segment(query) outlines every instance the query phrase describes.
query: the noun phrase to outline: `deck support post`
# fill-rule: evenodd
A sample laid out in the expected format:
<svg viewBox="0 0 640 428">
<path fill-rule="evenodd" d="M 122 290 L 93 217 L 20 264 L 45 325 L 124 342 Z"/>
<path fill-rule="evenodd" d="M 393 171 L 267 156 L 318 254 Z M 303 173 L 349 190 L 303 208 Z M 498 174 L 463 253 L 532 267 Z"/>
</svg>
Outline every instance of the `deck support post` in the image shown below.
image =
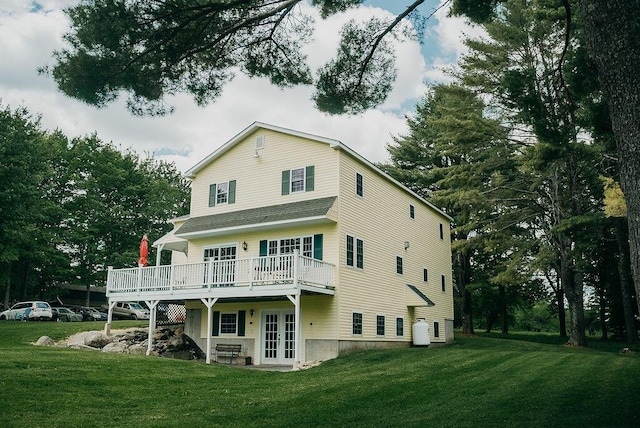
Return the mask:
<svg viewBox="0 0 640 428">
<path fill-rule="evenodd" d="M 109 298 L 108 303 L 108 313 L 107 322 L 105 325 L 104 333 L 108 336 L 110 335 L 111 325 L 113 317 L 113 309 L 115 306 L 117 302 L 115 301 L 111 301 Z"/>
<path fill-rule="evenodd" d="M 148 345 L 146 355 L 150 355 L 151 353 L 153 342 L 153 336 L 156 326 L 156 311 L 159 300 L 155 300 L 151 301 L 145 301 L 150 310 L 149 330 L 148 335 Z"/>
<path fill-rule="evenodd" d="M 211 363 L 211 339 L 213 323 L 213 314 L 212 309 L 213 305 L 217 302 L 218 298 L 202 298 L 201 300 L 208 310 L 207 325 L 208 332 L 207 335 L 206 365 Z"/>
<path fill-rule="evenodd" d="M 287 298 L 294 304 L 295 318 L 295 327 L 294 325 L 295 333 L 294 331 L 295 339 L 294 364 L 294 368 L 298 368 L 301 364 L 301 350 L 302 346 L 301 329 L 301 313 L 300 296 L 299 292 L 294 295 L 287 295 Z"/>
</svg>

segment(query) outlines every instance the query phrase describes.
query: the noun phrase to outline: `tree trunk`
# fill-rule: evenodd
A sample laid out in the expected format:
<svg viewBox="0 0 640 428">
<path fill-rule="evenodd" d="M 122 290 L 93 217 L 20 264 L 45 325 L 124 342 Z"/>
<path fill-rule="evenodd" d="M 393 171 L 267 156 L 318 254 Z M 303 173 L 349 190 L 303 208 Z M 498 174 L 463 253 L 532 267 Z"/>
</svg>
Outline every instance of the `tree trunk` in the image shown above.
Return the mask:
<svg viewBox="0 0 640 428">
<path fill-rule="evenodd" d="M 569 339 L 567 344 L 577 346 L 581 346 L 586 347 L 585 323 L 584 314 L 584 301 L 582 275 L 569 262 L 565 260 L 562 267 L 562 280 L 568 303 L 570 320 L 569 325 Z"/>
<path fill-rule="evenodd" d="M 469 255 L 462 253 L 457 253 L 458 269 L 458 280 L 457 282 L 461 290 L 462 298 L 462 333 L 470 334 L 474 334 L 472 307 L 472 297 L 467 287 L 470 281 L 470 266 Z"/>
<path fill-rule="evenodd" d="M 560 269 L 556 267 L 555 269 L 554 269 L 556 273 L 555 280 L 548 275 L 546 275 L 547 280 L 550 286 L 554 292 L 555 297 L 557 306 L 559 323 L 559 333 L 560 337 L 565 338 L 567 337 L 566 322 L 565 303 L 564 299 L 565 297 L 561 279 L 560 278 Z"/>
<path fill-rule="evenodd" d="M 504 286 L 501 285 L 499 286 L 500 304 L 502 323 L 502 334 L 508 334 L 508 316 L 506 296 L 506 291 Z"/>
<path fill-rule="evenodd" d="M 640 0 L 579 0 L 585 35 L 587 52 L 597 68 L 599 80 L 608 103 L 619 158 L 621 185 L 627 205 L 630 257 L 636 296 L 640 296 L 640 107 L 640 39 Z M 638 307 L 640 312 L 640 299 L 636 299 Z"/>
<path fill-rule="evenodd" d="M 605 286 L 601 275 L 601 280 L 599 286 L 597 286 L 598 299 L 599 317 L 599 321 L 601 332 L 601 340 L 604 341 L 608 340 L 608 329 L 606 320 L 607 316 L 607 312 L 605 290 Z M 594 333 L 590 331 L 590 335 Z"/>
<path fill-rule="evenodd" d="M 621 295 L 624 314 L 625 324 L 627 335 L 627 341 L 630 343 L 637 341 L 637 331 L 634 317 L 633 304 L 633 297 L 630 291 L 631 287 L 628 274 L 629 270 L 629 266 L 627 238 L 625 231 L 625 223 L 623 218 L 616 218 L 615 221 L 616 226 L 615 229 L 618 248 L 618 267 Z"/>
<path fill-rule="evenodd" d="M 2 265 L 2 269 L 0 269 L 0 278 L 4 277 L 6 286 L 5 290 L 4 303 L 5 309 L 8 309 L 10 307 L 11 293 L 11 262 L 3 262 Z"/>
</svg>

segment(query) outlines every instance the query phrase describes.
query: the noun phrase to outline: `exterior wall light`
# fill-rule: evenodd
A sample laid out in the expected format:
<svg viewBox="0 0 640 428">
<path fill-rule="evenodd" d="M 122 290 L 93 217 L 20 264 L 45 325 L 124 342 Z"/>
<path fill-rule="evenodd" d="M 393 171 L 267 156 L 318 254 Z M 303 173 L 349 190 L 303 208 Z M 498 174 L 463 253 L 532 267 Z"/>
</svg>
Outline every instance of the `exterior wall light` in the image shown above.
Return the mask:
<svg viewBox="0 0 640 428">
<path fill-rule="evenodd" d="M 244 251 L 247 251 L 248 247 L 248 245 L 245 240 L 242 244 L 242 247 Z"/>
</svg>

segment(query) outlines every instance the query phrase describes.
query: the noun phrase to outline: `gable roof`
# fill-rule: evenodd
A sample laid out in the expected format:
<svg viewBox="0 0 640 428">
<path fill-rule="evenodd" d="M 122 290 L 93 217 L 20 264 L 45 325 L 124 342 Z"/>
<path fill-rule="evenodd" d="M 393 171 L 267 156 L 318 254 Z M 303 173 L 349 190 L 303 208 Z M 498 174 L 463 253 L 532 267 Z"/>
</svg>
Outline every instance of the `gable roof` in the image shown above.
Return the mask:
<svg viewBox="0 0 640 428">
<path fill-rule="evenodd" d="M 334 221 L 327 216 L 336 200 L 336 196 L 322 198 L 269 206 L 191 218 L 178 228 L 174 235 L 181 237 L 209 236 L 227 233 L 232 231 L 273 227 L 280 225 L 290 226 L 297 223 L 323 222 Z"/>
<path fill-rule="evenodd" d="M 264 129 L 291 135 L 327 144 L 331 146 L 340 145 L 340 141 L 307 133 L 256 121 L 251 124 L 213 152 L 184 173 L 188 178 L 192 178 L 199 172 L 212 162 L 244 139 L 250 134 L 259 129 Z"/>
<path fill-rule="evenodd" d="M 343 151 L 367 166 L 384 178 L 415 197 L 451 222 L 453 222 L 453 218 L 395 179 L 377 167 L 369 161 L 338 140 L 281 127 L 256 121 L 250 125 L 184 173 L 187 178 L 194 178 L 197 174 L 211 163 L 244 139 L 249 135 L 259 129 L 265 129 L 286 134 L 303 138 L 314 141 L 327 144 L 334 149 Z"/>
</svg>

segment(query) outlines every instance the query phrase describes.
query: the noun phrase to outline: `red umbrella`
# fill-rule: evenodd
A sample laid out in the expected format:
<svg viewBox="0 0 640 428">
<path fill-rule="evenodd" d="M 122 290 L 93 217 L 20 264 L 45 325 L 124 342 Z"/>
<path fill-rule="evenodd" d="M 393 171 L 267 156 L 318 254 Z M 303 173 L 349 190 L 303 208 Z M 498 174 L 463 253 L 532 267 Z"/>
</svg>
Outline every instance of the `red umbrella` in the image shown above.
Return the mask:
<svg viewBox="0 0 640 428">
<path fill-rule="evenodd" d="M 144 235 L 140 244 L 140 259 L 138 260 L 138 264 L 141 268 L 142 267 L 147 265 L 148 247 L 148 240 L 147 235 Z"/>
</svg>

